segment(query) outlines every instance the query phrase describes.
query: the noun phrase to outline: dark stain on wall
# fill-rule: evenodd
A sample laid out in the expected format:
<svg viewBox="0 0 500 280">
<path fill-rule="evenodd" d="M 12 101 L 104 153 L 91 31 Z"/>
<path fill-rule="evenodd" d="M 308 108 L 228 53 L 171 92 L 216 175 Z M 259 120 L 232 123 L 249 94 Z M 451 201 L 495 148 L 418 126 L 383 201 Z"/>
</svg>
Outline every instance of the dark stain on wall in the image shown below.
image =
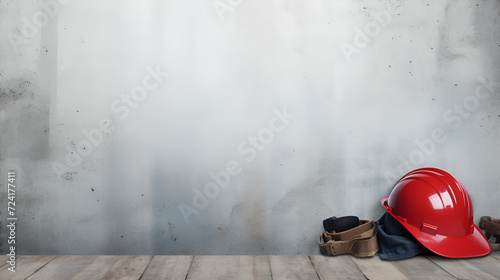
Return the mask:
<svg viewBox="0 0 500 280">
<path fill-rule="evenodd" d="M 4 107 L 10 104 L 16 103 L 18 101 L 26 99 L 34 99 L 34 93 L 31 82 L 25 78 L 15 78 L 9 79 L 2 81 L 4 76 L 0 73 L 0 106 Z"/>
</svg>

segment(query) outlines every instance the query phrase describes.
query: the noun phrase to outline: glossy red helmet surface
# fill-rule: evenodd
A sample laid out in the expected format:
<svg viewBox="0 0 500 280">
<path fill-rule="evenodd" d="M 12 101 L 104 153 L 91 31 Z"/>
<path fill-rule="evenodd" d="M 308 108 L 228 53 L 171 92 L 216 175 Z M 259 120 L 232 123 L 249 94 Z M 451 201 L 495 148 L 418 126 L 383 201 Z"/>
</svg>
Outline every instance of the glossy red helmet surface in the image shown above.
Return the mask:
<svg viewBox="0 0 500 280">
<path fill-rule="evenodd" d="M 432 252 L 445 257 L 456 258 L 477 257 L 487 255 L 491 249 L 489 242 L 473 222 L 473 208 L 469 194 L 459 181 L 445 171 L 435 168 L 421 168 L 404 175 L 397 183 L 389 196 L 383 198 L 381 202 L 387 212 L 395 218 L 423 245 Z"/>
</svg>

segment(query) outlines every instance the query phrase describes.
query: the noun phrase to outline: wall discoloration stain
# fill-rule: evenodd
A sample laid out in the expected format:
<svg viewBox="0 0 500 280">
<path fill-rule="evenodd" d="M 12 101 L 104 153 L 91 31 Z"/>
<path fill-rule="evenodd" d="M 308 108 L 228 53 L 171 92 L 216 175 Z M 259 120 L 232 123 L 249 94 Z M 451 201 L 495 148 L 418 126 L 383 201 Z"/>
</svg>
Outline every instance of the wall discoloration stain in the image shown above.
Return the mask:
<svg viewBox="0 0 500 280">
<path fill-rule="evenodd" d="M 13 104 L 21 100 L 28 99 L 33 99 L 35 95 L 32 84 L 32 79 L 19 78 L 7 79 L 3 79 L 0 75 L 0 106 L 4 107 L 10 105 L 8 104 Z"/>
</svg>

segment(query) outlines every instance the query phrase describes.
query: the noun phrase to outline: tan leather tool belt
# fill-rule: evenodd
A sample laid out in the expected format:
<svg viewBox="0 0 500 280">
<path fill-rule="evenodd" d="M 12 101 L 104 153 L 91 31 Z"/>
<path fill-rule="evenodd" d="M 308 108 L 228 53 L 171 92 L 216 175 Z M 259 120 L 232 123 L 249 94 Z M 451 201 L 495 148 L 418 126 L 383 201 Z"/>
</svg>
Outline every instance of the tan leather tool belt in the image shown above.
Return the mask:
<svg viewBox="0 0 500 280">
<path fill-rule="evenodd" d="M 485 232 L 485 237 L 489 240 L 490 240 L 491 249 L 494 250 L 500 250 L 500 219 L 493 219 L 489 216 L 483 216 L 480 221 L 479 228 Z M 492 243 L 490 239 L 492 235 L 496 238 L 496 243 Z"/>
<path fill-rule="evenodd" d="M 377 230 L 376 223 L 372 221 L 360 220 L 359 226 L 353 228 L 342 232 L 323 232 L 319 238 L 319 247 L 322 254 L 332 256 L 342 254 L 351 254 L 357 257 L 370 257 L 376 254 L 379 249 L 377 241 Z"/>
</svg>

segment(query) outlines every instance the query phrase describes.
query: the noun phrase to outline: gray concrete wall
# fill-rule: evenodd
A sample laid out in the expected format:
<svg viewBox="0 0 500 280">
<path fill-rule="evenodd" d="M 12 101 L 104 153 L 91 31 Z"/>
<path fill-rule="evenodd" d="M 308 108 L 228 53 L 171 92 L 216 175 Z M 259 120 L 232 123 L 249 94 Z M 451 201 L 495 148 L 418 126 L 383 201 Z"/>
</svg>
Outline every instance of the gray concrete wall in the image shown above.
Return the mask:
<svg viewBox="0 0 500 280">
<path fill-rule="evenodd" d="M 1 251 L 7 254 L 7 170 L 16 170 L 17 254 L 319 254 L 316 238 L 322 231 L 321 221 L 329 216 L 356 215 L 365 219 L 378 219 L 384 212 L 379 199 L 389 194 L 395 182 L 407 172 L 426 165 L 445 169 L 461 181 L 472 197 L 476 222 L 482 214 L 499 217 L 500 143 L 500 5 L 498 1 L 227 1 L 32 1 L 0 1 L 0 143 Z"/>
</svg>

